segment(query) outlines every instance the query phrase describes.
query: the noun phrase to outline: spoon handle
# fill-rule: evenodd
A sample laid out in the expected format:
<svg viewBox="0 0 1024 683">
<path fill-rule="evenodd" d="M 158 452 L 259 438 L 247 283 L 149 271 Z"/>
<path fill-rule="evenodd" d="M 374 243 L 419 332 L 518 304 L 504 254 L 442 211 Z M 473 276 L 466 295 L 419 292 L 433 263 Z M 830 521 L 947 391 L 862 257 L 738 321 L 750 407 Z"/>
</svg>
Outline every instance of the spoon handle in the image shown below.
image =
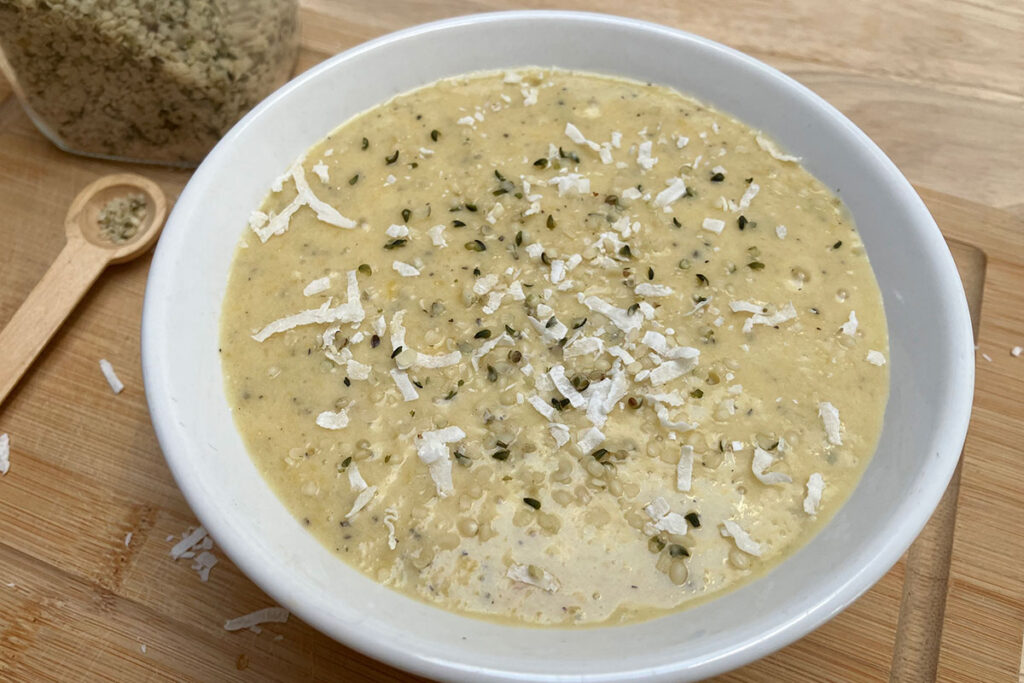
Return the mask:
<svg viewBox="0 0 1024 683">
<path fill-rule="evenodd" d="M 68 242 L 42 278 L 0 333 L 0 405 L 38 355 L 107 265 L 111 252 L 91 244 L 82 238 L 69 236 Z"/>
</svg>

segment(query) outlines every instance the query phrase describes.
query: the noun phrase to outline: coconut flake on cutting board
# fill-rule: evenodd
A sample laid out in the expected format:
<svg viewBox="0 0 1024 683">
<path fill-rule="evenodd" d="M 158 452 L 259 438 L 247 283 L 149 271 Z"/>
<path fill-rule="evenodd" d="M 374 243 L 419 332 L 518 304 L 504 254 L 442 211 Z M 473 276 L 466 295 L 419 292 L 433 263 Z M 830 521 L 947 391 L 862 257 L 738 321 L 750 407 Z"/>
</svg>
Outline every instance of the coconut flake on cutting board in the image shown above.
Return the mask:
<svg viewBox="0 0 1024 683">
<path fill-rule="evenodd" d="M 0 475 L 6 475 L 9 470 L 10 464 L 9 460 L 10 452 L 10 438 L 8 434 L 4 433 L 0 433 Z"/>
<path fill-rule="evenodd" d="M 99 364 L 101 371 L 114 394 L 120 394 L 124 389 L 124 385 L 117 376 L 111 363 L 106 359 L 100 359 Z"/>
<path fill-rule="evenodd" d="M 289 617 L 289 612 L 285 608 L 279 607 L 268 607 L 237 617 L 227 620 L 224 625 L 224 629 L 230 631 L 236 631 L 245 629 L 267 623 L 286 623 Z"/>
</svg>

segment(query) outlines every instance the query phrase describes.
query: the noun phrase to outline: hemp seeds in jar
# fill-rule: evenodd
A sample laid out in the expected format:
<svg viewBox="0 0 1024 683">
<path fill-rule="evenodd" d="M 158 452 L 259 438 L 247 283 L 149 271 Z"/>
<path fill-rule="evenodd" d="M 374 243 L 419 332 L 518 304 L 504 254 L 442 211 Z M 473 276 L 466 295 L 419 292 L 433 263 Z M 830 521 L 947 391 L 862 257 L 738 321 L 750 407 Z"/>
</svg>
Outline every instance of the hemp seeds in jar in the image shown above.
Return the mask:
<svg viewBox="0 0 1024 683">
<path fill-rule="evenodd" d="M 67 151 L 97 157 L 188 166 L 197 165 L 224 133 L 259 101 L 289 78 L 298 50 L 297 4 L 296 0 L 194 0 L 190 2 L 109 0 L 13 0 L 0 4 L 0 65 L 36 126 L 59 147 Z"/>
</svg>

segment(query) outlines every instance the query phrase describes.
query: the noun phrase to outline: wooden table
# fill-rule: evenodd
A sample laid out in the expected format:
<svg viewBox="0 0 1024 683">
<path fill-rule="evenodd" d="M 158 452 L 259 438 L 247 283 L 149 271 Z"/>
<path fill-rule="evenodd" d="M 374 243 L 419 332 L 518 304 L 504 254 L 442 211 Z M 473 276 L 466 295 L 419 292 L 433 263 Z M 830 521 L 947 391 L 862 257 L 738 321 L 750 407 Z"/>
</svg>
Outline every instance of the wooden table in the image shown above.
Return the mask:
<svg viewBox="0 0 1024 683">
<path fill-rule="evenodd" d="M 1024 344 L 1024 77 L 1024 8 L 1018 0 L 864 0 L 846 3 L 789 0 L 688 3 L 635 0 L 630 3 L 569 0 L 566 5 L 648 19 L 709 36 L 777 66 L 829 99 L 875 139 L 920 189 L 951 245 L 971 300 L 979 349 L 975 409 L 961 469 L 929 527 L 904 559 L 875 587 L 830 623 L 785 650 L 722 678 L 726 680 L 915 680 L 1012 681 L 1021 677 L 1021 642 L 1024 623 L 1024 358 L 1011 357 L 1010 347 Z M 323 637 L 295 618 L 257 633 L 223 631 L 223 620 L 273 603 L 224 557 L 204 584 L 184 561 L 172 562 L 167 539 L 196 523 L 164 464 L 148 419 L 139 366 L 139 320 L 148 262 L 144 260 L 108 270 L 0 411 L 0 430 L 12 437 L 11 471 L 0 482 L 0 680 L 376 680 L 409 678 Z M 57 151 L 35 131 L 0 79 L 0 325 L 6 321 L 63 245 L 62 214 L 76 191 L 98 175 L 129 169 L 150 175 L 174 198 L 188 179 L 188 173 L 79 159 Z M 441 0 L 436 3 L 305 0 L 301 69 L 331 54 L 391 30 L 440 17 L 519 6 L 497 0 Z M 119 396 L 111 394 L 96 364 L 110 358 L 128 388 Z"/>
</svg>

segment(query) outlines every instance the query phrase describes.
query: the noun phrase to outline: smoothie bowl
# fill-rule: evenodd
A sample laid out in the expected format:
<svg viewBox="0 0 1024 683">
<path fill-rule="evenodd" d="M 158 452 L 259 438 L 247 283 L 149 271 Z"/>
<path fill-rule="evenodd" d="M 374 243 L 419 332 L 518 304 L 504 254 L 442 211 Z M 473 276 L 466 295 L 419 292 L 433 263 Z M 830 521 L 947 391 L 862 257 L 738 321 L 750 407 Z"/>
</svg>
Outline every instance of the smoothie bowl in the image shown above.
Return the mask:
<svg viewBox="0 0 1024 683">
<path fill-rule="evenodd" d="M 884 154 L 843 116 L 803 87 L 750 57 L 689 34 L 632 20 L 577 13 L 519 12 L 452 19 L 393 34 L 341 54 L 292 81 L 245 117 L 204 161 L 179 200 L 159 244 L 148 284 L 143 324 L 144 372 L 154 425 L 175 477 L 200 520 L 242 570 L 284 606 L 337 640 L 407 670 L 442 678 L 631 680 L 643 676 L 676 679 L 709 676 L 771 652 L 823 623 L 881 577 L 910 544 L 938 501 L 955 466 L 969 418 L 974 355 L 966 304 L 950 254 L 921 200 Z"/>
</svg>

